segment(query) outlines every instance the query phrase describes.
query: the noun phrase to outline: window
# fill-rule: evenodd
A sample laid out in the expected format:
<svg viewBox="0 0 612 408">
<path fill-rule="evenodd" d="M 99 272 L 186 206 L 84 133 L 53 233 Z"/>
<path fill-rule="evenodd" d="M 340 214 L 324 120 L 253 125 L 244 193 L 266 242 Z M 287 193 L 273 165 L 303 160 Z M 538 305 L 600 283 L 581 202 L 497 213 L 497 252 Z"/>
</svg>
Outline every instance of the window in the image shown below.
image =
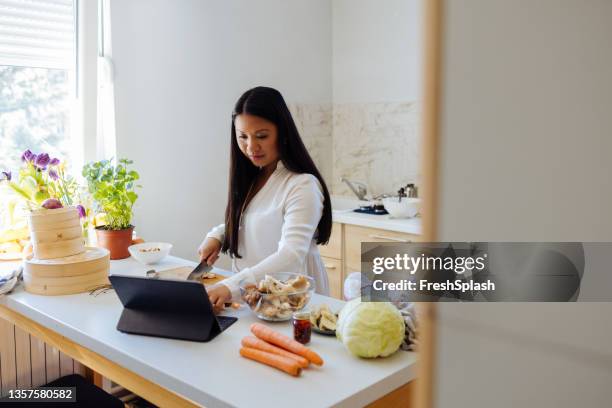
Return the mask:
<svg viewBox="0 0 612 408">
<path fill-rule="evenodd" d="M 71 76 L 67 70 L 29 67 L 5 66 L 0 66 L 0 154 L 0 168 L 15 170 L 20 166 L 20 157 L 23 151 L 30 149 L 36 153 L 43 151 L 54 157 L 70 158 L 70 137 Z"/>
<path fill-rule="evenodd" d="M 15 174 L 20 165 L 21 155 L 24 150 L 30 149 L 35 153 L 46 152 L 53 157 L 60 157 L 69 163 L 74 161 L 78 152 L 71 146 L 71 128 L 74 121 L 76 86 L 76 8 L 74 0 L 0 0 L 0 171 L 9 170 Z M 8 189 L 4 188 L 0 192 L 2 207 L 9 202 Z M 0 229 L 8 223 L 5 216 L 0 218 Z"/>
</svg>

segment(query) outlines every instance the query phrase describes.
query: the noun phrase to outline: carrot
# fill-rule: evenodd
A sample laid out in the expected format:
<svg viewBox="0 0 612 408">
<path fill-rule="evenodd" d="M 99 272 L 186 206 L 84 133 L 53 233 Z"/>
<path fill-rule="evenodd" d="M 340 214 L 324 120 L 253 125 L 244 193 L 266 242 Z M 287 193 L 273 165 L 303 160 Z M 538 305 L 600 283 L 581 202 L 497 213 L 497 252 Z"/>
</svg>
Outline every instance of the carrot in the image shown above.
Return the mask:
<svg viewBox="0 0 612 408">
<path fill-rule="evenodd" d="M 301 372 L 301 369 L 296 361 L 290 358 L 270 353 L 249 347 L 241 347 L 240 353 L 243 357 L 254 360 L 278 369 L 295 376 L 299 376 Z"/>
<path fill-rule="evenodd" d="M 304 357 L 314 364 L 321 366 L 323 363 L 323 359 L 315 352 L 296 341 L 282 334 L 277 332 L 262 324 L 258 323 L 253 323 L 251 326 L 251 332 L 261 339 L 298 355 Z"/>
<path fill-rule="evenodd" d="M 248 336 L 242 339 L 242 346 L 247 347 L 253 348 L 264 351 L 274 354 L 283 356 L 291 358 L 297 361 L 298 365 L 302 368 L 306 368 L 309 364 L 309 360 L 303 357 L 271 344 L 267 342 L 256 337 Z"/>
</svg>

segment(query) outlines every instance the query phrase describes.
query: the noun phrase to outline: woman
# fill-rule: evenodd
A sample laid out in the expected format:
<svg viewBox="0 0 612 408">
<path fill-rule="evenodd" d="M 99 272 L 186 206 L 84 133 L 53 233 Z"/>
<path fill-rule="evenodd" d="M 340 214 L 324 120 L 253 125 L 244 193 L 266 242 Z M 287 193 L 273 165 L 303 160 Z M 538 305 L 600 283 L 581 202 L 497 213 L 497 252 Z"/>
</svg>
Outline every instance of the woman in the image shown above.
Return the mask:
<svg viewBox="0 0 612 408">
<path fill-rule="evenodd" d="M 200 259 L 211 265 L 217 260 L 221 250 L 231 256 L 234 275 L 207 291 L 216 311 L 221 310 L 225 302 L 240 298 L 239 282 L 245 278 L 250 278 L 257 282 L 270 272 L 295 272 L 309 275 L 314 279 L 316 292 L 323 294 L 329 293 L 327 275 L 317 247 L 328 242 L 332 224 L 330 196 L 324 181 L 304 145 L 282 95 L 277 90 L 267 87 L 256 87 L 244 93 L 236 103 L 232 116 L 229 191 L 224 223 L 212 229 L 198 249 Z"/>
</svg>

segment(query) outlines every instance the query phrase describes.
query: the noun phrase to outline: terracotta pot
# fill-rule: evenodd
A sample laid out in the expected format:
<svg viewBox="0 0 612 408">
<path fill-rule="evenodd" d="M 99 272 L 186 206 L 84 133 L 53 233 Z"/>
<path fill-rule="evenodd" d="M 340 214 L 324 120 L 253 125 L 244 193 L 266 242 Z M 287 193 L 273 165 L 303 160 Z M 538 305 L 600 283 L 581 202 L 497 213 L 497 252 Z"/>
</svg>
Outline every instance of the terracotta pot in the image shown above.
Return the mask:
<svg viewBox="0 0 612 408">
<path fill-rule="evenodd" d="M 130 255 L 128 248 L 132 243 L 133 226 L 130 227 L 122 230 L 109 230 L 102 227 L 96 227 L 96 231 L 98 246 L 108 249 L 110 252 L 110 259 L 113 260 L 128 258 Z"/>
</svg>

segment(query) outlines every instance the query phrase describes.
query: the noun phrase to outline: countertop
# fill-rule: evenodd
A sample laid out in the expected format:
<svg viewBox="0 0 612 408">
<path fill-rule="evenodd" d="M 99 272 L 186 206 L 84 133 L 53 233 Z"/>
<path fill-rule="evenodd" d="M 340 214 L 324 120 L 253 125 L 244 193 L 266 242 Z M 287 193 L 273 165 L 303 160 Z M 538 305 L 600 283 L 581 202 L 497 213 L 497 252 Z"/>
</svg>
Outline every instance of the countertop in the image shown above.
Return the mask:
<svg viewBox="0 0 612 408">
<path fill-rule="evenodd" d="M 258 320 L 245 305 L 239 310 L 231 310 L 223 313 L 239 317 L 238 321 L 210 342 L 202 343 L 125 334 L 114 329 L 122 311 L 122 306 L 113 290 L 94 297 L 88 293 L 65 296 L 42 296 L 26 293 L 20 285 L 13 293 L 0 297 L 0 303 L 52 330 L 152 381 L 199 404 L 210 406 L 268 407 L 289 405 L 293 407 L 363 406 L 379 398 L 413 379 L 415 375 L 416 353 L 401 351 L 383 359 L 359 359 L 349 354 L 337 339 L 313 333 L 310 346 L 325 359 L 324 366 L 304 370 L 301 377 L 295 378 L 274 369 L 240 357 L 238 352 L 241 339 L 249 333 L 249 325 Z M 111 273 L 144 276 L 146 270 L 150 269 L 130 258 L 111 262 Z M 155 267 L 156 271 L 184 265 L 194 266 L 193 262 L 174 257 L 168 257 Z M 338 310 L 344 302 L 315 294 L 310 304 L 325 303 Z M 286 323 L 268 324 L 277 330 L 291 336 L 291 325 Z M 5 268 L 11 263 L 1 263 L 0 267 Z M 226 271 L 214 269 L 224 275 Z"/>
<path fill-rule="evenodd" d="M 356 225 L 361 226 L 418 235 L 420 235 L 422 230 L 422 222 L 420 217 L 409 218 L 405 219 L 394 219 L 387 215 L 377 215 L 358 213 L 351 210 L 334 210 L 332 216 L 333 222 Z"/>
<path fill-rule="evenodd" d="M 333 222 L 356 225 L 366 227 L 375 228 L 411 234 L 420 235 L 422 230 L 422 221 L 420 217 L 406 218 L 393 218 L 389 215 L 379 215 L 359 213 L 352 211 L 360 206 L 373 204 L 372 202 L 366 201 L 361 201 L 354 198 L 331 195 L 332 209 L 332 216 Z"/>
</svg>

